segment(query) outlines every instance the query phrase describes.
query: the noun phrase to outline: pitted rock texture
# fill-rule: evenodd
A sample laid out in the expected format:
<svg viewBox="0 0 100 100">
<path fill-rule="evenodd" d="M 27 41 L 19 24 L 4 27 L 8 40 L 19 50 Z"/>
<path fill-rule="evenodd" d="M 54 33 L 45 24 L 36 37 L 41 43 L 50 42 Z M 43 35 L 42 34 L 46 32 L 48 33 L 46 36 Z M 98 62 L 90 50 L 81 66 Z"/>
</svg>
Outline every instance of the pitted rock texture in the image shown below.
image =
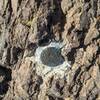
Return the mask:
<svg viewBox="0 0 100 100">
<path fill-rule="evenodd" d="M 0 100 L 99 100 L 100 98 L 100 0 L 1 0 L 0 5 Z M 37 68 L 42 66 L 38 66 L 38 61 L 35 60 L 35 54 L 38 47 L 42 47 L 48 46 L 52 42 L 62 42 L 66 44 L 62 49 L 62 54 L 66 62 L 67 60 L 72 67 L 68 70 L 64 70 L 64 76 L 62 77 L 54 72 L 47 77 L 39 74 Z M 42 72 L 45 73 L 44 69 Z"/>
</svg>

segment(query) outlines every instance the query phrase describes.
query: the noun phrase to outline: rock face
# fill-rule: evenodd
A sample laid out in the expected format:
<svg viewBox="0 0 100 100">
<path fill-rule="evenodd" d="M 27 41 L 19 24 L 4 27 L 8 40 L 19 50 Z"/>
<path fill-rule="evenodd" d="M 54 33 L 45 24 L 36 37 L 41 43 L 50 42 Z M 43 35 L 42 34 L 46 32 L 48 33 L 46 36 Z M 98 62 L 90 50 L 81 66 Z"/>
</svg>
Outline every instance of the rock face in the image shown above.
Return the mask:
<svg viewBox="0 0 100 100">
<path fill-rule="evenodd" d="M 100 0 L 1 0 L 0 5 L 0 100 L 58 100 L 100 100 Z"/>
</svg>

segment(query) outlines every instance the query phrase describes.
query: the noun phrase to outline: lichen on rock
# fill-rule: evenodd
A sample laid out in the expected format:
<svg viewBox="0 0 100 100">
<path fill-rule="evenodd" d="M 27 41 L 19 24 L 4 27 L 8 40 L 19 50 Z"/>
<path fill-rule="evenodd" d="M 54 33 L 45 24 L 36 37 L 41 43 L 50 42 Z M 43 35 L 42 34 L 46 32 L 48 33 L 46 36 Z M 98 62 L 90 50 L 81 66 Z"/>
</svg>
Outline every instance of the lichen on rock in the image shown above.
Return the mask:
<svg viewBox="0 0 100 100">
<path fill-rule="evenodd" d="M 100 41 L 100 0 L 1 0 L 0 5 L 0 100 L 100 100 Z"/>
</svg>

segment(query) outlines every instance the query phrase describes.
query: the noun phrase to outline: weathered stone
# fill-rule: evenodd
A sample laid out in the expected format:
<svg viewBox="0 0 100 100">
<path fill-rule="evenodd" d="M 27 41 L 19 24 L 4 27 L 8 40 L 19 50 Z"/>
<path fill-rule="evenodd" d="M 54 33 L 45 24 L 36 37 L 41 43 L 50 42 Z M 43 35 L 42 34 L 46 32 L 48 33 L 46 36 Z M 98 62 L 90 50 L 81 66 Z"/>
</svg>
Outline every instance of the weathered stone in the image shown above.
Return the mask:
<svg viewBox="0 0 100 100">
<path fill-rule="evenodd" d="M 100 41 L 100 24 L 99 26 L 100 20 L 100 0 L 1 0 L 0 5 L 0 66 L 0 82 L 0 100 L 59 100 L 87 100 L 85 99 L 94 100 L 100 100 L 100 59 L 99 53 Z"/>
</svg>

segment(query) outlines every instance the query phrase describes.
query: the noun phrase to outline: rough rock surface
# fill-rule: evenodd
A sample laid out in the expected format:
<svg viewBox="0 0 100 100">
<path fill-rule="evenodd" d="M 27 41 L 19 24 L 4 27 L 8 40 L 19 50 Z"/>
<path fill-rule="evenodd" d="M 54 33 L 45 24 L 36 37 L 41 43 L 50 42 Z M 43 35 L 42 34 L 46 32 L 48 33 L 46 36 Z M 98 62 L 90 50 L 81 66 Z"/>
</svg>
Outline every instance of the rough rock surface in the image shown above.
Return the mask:
<svg viewBox="0 0 100 100">
<path fill-rule="evenodd" d="M 100 100 L 100 0 L 1 0 L 0 3 L 0 100 Z M 43 75 L 38 73 L 37 70 L 42 71 L 45 65 L 38 67 L 38 63 L 35 59 L 35 53 L 38 47 L 44 47 L 48 46 L 52 42 L 56 42 L 63 43 L 63 45 L 61 53 L 66 61 L 68 62 L 71 67 L 67 70 L 63 70 L 64 72 L 63 78 L 62 75 L 58 74 L 60 71 L 56 73 L 53 71 L 46 70 L 47 74 Z"/>
</svg>

